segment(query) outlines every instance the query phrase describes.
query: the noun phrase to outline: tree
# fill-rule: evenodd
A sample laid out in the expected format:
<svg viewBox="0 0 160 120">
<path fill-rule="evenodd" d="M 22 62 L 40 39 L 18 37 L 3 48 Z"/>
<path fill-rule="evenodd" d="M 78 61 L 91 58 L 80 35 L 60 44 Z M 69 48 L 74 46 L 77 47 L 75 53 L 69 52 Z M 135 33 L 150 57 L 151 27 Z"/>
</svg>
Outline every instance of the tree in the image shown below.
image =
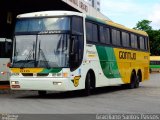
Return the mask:
<svg viewBox="0 0 160 120">
<path fill-rule="evenodd" d="M 150 45 L 150 49 L 151 55 L 158 55 L 156 56 L 160 55 L 160 30 L 153 30 L 151 26 L 150 27 L 151 21 L 147 20 L 141 20 L 143 21 L 139 21 L 136 25 L 137 26 L 132 29 L 142 30 L 146 32 L 147 32 L 148 36 L 149 34 Z"/>
<path fill-rule="evenodd" d="M 160 54 L 160 30 L 153 30 L 149 32 L 148 33 L 150 41 L 150 47 L 151 55 L 155 55 L 159 56 Z"/>
<path fill-rule="evenodd" d="M 148 31 L 152 30 L 152 27 L 150 25 L 152 21 L 147 20 L 144 20 L 140 21 L 137 23 L 135 28 L 132 29 L 135 29 L 142 30 L 147 32 Z"/>
</svg>

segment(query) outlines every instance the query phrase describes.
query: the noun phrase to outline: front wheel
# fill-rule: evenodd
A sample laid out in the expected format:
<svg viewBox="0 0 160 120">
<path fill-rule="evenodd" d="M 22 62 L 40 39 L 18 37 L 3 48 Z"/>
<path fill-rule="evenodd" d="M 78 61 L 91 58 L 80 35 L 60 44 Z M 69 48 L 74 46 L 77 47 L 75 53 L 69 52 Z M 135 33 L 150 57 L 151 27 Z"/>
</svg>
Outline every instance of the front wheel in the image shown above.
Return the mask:
<svg viewBox="0 0 160 120">
<path fill-rule="evenodd" d="M 91 93 L 91 74 L 89 72 L 86 77 L 85 88 L 84 92 L 85 96 L 89 96 Z"/>
</svg>

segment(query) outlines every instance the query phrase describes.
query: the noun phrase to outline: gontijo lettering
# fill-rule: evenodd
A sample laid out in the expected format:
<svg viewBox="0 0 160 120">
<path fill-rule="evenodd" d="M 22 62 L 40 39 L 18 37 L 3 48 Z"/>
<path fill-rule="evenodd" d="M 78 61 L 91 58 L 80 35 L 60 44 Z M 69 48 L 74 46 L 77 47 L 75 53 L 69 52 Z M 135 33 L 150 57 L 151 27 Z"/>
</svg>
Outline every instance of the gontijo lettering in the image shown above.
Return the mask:
<svg viewBox="0 0 160 120">
<path fill-rule="evenodd" d="M 122 59 L 135 60 L 136 60 L 136 53 L 131 52 L 127 52 L 121 51 L 119 53 L 119 58 Z"/>
</svg>

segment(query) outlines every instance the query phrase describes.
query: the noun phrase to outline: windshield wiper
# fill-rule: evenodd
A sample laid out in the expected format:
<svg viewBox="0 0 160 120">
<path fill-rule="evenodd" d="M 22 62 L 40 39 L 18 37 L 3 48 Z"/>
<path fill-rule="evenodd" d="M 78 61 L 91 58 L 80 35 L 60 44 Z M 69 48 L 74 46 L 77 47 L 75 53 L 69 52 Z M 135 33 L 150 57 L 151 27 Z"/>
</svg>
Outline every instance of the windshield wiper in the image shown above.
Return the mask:
<svg viewBox="0 0 160 120">
<path fill-rule="evenodd" d="M 40 40 L 39 45 L 38 57 L 38 61 L 39 63 L 37 64 L 40 64 L 41 60 L 40 61 L 40 57 L 41 55 L 43 59 L 43 63 L 44 62 L 46 67 L 49 69 L 50 67 L 50 65 L 49 65 L 45 55 L 42 49 L 41 48 L 41 42 Z"/>
</svg>

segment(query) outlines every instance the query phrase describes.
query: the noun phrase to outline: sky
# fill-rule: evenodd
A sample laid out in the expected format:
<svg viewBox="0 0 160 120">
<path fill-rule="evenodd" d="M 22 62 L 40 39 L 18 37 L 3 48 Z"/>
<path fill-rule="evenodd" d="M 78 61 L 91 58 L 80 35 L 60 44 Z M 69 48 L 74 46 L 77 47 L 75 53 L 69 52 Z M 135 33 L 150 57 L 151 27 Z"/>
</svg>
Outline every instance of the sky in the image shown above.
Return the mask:
<svg viewBox="0 0 160 120">
<path fill-rule="evenodd" d="M 135 27 L 139 20 L 140 21 L 146 19 L 152 21 L 151 25 L 153 28 L 154 29 L 160 29 L 160 0 L 101 0 L 101 12 L 108 17 L 113 21 L 120 24 L 124 25 L 130 28 L 131 28 Z"/>
</svg>

